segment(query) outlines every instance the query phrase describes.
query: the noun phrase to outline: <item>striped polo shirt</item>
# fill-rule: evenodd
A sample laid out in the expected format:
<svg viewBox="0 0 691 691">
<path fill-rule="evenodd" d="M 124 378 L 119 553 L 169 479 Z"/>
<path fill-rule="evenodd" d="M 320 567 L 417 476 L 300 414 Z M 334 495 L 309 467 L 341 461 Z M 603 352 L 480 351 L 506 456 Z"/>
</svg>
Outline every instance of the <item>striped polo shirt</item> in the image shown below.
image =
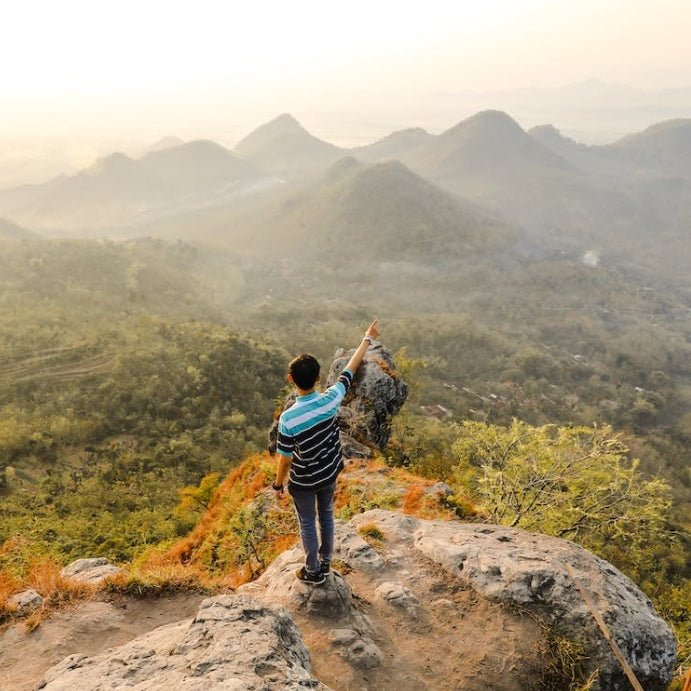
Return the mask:
<svg viewBox="0 0 691 691">
<path fill-rule="evenodd" d="M 342 458 L 338 425 L 336 419 L 341 404 L 353 380 L 353 373 L 348 369 L 344 369 L 337 381 L 323 393 L 313 392 L 307 395 L 297 397 L 295 403 L 281 414 L 278 427 L 277 452 L 292 459 L 289 480 L 289 486 L 301 489 L 320 489 L 332 483 L 344 466 Z"/>
</svg>

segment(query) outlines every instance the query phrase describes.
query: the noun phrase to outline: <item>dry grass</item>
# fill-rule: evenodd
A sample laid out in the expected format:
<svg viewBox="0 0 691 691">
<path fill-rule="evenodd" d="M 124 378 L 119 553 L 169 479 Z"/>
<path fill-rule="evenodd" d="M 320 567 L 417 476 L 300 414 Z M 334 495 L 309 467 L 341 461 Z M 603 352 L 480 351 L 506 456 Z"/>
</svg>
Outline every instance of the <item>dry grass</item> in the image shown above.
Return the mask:
<svg viewBox="0 0 691 691">
<path fill-rule="evenodd" d="M 12 574 L 6 571 L 0 571 L 0 623 L 15 613 L 17 609 L 9 605 L 8 601 L 11 596 L 21 591 L 22 587 L 21 581 Z"/>
<path fill-rule="evenodd" d="M 377 548 L 381 546 L 384 539 L 384 535 L 380 528 L 375 523 L 371 523 L 360 526 L 358 532 L 361 537 L 373 547 Z"/>
<path fill-rule="evenodd" d="M 213 584 L 203 573 L 196 569 L 177 564 L 154 565 L 150 564 L 125 574 L 118 575 L 108 581 L 105 588 L 108 592 L 116 592 L 136 597 L 147 597 L 182 591 L 193 592 L 210 592 L 224 588 L 225 584 L 218 582 Z"/>
<path fill-rule="evenodd" d="M 20 579 L 6 571 L 0 572 L 0 621 L 16 617 L 23 617 L 28 630 L 34 630 L 52 612 L 60 609 L 73 602 L 91 598 L 99 587 L 92 584 L 78 582 L 61 576 L 62 565 L 51 557 L 37 557 L 28 564 L 25 577 Z M 42 605 L 28 612 L 21 612 L 9 605 L 8 600 L 12 595 L 27 589 L 33 589 L 43 597 Z"/>
</svg>

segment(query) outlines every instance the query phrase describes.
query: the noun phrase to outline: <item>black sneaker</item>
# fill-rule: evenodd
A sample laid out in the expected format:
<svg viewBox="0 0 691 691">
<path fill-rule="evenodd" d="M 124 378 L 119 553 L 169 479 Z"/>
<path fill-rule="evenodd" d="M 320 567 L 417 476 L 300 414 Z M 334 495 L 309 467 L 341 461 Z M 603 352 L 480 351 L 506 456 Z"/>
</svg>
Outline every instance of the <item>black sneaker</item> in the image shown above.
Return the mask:
<svg viewBox="0 0 691 691">
<path fill-rule="evenodd" d="M 331 569 L 330 564 L 326 564 L 322 563 L 320 567 L 320 572 L 325 576 L 326 576 L 330 575 L 331 571 Z"/>
<path fill-rule="evenodd" d="M 296 577 L 301 581 L 308 584 L 313 585 L 319 585 L 324 583 L 327 577 L 320 571 L 314 574 L 307 571 L 303 565 L 296 573 Z"/>
</svg>

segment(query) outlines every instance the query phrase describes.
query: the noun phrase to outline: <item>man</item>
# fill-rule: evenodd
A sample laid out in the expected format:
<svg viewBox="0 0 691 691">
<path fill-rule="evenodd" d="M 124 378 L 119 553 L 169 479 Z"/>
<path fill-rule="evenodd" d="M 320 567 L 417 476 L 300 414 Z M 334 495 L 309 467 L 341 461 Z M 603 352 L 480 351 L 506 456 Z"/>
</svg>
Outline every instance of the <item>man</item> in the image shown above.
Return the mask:
<svg viewBox="0 0 691 691">
<path fill-rule="evenodd" d="M 276 478 L 273 488 L 279 497 L 283 495 L 285 481 L 289 476 L 288 489 L 296 506 L 306 563 L 295 573 L 298 579 L 309 584 L 318 585 L 324 582 L 330 570 L 334 539 L 333 500 L 337 476 L 344 467 L 342 457 L 337 419 L 338 411 L 369 346 L 380 335 L 376 319 L 368 327 L 362 341 L 336 382 L 322 394 L 314 390 L 319 380 L 320 365 L 315 358 L 307 354 L 300 355 L 289 364 L 288 380 L 296 387 L 297 396 L 294 404 L 282 413 L 279 420 L 277 442 L 278 461 Z M 316 523 L 317 515 L 319 520 L 319 540 Z"/>
</svg>

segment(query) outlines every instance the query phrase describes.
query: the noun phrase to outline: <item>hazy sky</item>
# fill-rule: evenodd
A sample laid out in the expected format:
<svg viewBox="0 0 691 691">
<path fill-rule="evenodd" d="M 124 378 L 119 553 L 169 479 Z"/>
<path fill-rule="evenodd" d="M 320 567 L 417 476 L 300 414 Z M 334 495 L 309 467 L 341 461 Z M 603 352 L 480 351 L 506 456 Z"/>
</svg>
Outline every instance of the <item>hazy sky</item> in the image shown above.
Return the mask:
<svg viewBox="0 0 691 691">
<path fill-rule="evenodd" d="M 185 136 L 194 131 L 233 122 L 256 124 L 283 111 L 302 112 L 318 107 L 360 109 L 362 116 L 390 104 L 408 105 L 464 90 L 559 85 L 591 78 L 649 88 L 691 85 L 690 0 L 471 0 L 408 2 L 383 0 L 246 2 L 199 0 L 179 3 L 173 0 L 9 0 L 3 4 L 0 49 L 0 126 L 5 133 L 89 131 L 137 127 Z"/>
</svg>

